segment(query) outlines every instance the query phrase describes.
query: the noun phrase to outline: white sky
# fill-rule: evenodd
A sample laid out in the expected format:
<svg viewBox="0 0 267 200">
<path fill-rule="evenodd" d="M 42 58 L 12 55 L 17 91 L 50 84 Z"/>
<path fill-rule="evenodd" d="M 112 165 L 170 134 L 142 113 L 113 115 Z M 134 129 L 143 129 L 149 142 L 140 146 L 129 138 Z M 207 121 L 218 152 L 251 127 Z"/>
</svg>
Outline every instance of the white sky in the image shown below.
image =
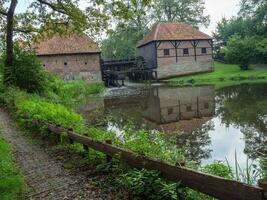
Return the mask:
<svg viewBox="0 0 267 200">
<path fill-rule="evenodd" d="M 217 22 L 221 20 L 222 16 L 223 17 L 229 18 L 236 15 L 239 9 L 239 5 L 240 0 L 205 0 L 205 7 L 206 5 L 205 11 L 204 11 L 206 15 L 210 15 L 210 23 L 209 27 L 205 28 L 206 27 L 200 27 L 200 30 L 210 35 L 215 30 Z M 32 0 L 19 0 L 18 3 L 17 11 L 20 11 L 25 10 L 31 1 Z M 84 5 L 90 0 L 81 0 L 81 4 Z"/>
<path fill-rule="evenodd" d="M 226 17 L 227 19 L 233 16 L 237 15 L 237 14 L 239 10 L 239 4 L 240 0 L 205 0 L 205 14 L 211 15 L 210 16 L 210 23 L 209 27 L 205 28 L 206 27 L 201 27 L 200 30 L 208 34 L 210 34 L 215 30 L 217 22 L 221 20 L 223 18 L 221 17 Z"/>
</svg>

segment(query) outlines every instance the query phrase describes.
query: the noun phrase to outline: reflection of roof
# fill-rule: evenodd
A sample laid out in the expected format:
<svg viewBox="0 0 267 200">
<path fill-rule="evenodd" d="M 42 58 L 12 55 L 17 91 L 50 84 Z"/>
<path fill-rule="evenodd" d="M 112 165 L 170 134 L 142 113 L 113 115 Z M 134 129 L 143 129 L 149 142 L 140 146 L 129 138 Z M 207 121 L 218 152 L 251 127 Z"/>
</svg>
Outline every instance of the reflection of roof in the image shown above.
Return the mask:
<svg viewBox="0 0 267 200">
<path fill-rule="evenodd" d="M 175 122 L 164 124 L 157 124 L 147 120 L 146 121 L 151 127 L 163 132 L 168 133 L 182 132 L 191 133 L 195 130 L 202 127 L 203 124 L 212 119 L 212 117 L 204 117 L 200 118 L 196 118 L 188 120 L 181 120 L 177 122 Z"/>
<path fill-rule="evenodd" d="M 60 36 L 59 34 L 55 34 L 52 38 L 42 41 L 36 44 L 35 46 L 36 52 L 37 50 L 37 55 L 47 55 L 64 54 L 68 54 L 87 53 L 96 53 L 100 52 L 100 51 L 97 44 L 87 36 L 85 35 L 78 35 L 76 34 L 64 36 Z"/>
<path fill-rule="evenodd" d="M 183 40 L 204 39 L 212 39 L 211 37 L 204 33 L 198 30 L 192 26 L 184 23 L 170 22 L 160 22 L 153 26 L 152 30 L 149 34 L 144 37 L 142 41 L 138 44 L 138 48 L 139 47 L 148 43 L 152 41 L 173 40 Z"/>
</svg>

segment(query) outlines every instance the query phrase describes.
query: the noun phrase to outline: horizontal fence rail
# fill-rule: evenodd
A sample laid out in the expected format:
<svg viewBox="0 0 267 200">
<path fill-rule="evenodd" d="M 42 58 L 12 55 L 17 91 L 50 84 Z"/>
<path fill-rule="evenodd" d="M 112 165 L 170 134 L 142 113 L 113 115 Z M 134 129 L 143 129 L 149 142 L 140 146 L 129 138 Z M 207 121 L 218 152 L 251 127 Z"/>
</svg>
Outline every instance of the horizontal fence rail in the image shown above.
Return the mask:
<svg viewBox="0 0 267 200">
<path fill-rule="evenodd" d="M 99 151 L 107 155 L 109 158 L 112 157 L 119 159 L 125 162 L 130 166 L 135 168 L 140 169 L 156 170 L 160 172 L 162 177 L 168 180 L 173 181 L 181 181 L 182 184 L 192 189 L 214 197 L 219 199 L 232 200 L 267 200 L 266 195 L 264 198 L 264 192 L 263 188 L 258 187 L 245 184 L 237 181 L 231 180 L 226 179 L 221 177 L 211 175 L 196 171 L 185 167 L 172 165 L 155 159 L 145 157 L 132 152 L 112 145 L 112 144 L 101 142 L 79 134 L 74 133 L 71 129 L 67 129 L 57 126 L 50 124 L 46 124 L 50 132 L 54 133 L 59 135 L 63 133 L 67 133 L 67 135 L 71 142 L 76 142 L 82 144 L 87 151 L 89 147 L 90 148 Z M 36 125 L 41 124 L 37 122 Z"/>
</svg>

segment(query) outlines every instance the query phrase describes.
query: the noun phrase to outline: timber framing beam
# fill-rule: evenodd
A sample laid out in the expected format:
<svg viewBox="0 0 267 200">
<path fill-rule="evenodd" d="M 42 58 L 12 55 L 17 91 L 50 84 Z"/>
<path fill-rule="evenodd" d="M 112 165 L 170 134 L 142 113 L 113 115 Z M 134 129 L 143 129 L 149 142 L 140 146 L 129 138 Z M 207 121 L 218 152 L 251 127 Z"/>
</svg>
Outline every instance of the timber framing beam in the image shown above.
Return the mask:
<svg viewBox="0 0 267 200">
<path fill-rule="evenodd" d="M 181 41 L 170 41 L 173 46 L 174 46 L 175 50 L 176 63 L 178 63 L 178 50 L 177 50 L 179 46 L 181 43 Z"/>
<path fill-rule="evenodd" d="M 156 43 L 156 49 L 158 49 L 161 43 L 161 41 L 157 42 Z"/>
<path fill-rule="evenodd" d="M 191 45 L 193 46 L 194 50 L 195 61 L 197 61 L 196 48 L 199 42 L 199 40 L 192 40 L 194 41 L 190 41 Z"/>
</svg>

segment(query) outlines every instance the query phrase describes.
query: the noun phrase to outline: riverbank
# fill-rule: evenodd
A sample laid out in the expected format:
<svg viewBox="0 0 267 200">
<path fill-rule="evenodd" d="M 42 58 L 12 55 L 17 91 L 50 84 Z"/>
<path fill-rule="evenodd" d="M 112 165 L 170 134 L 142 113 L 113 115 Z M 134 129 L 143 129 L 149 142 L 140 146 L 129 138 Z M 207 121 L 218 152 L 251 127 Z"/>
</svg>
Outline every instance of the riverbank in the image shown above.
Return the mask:
<svg viewBox="0 0 267 200">
<path fill-rule="evenodd" d="M 193 85 L 197 85 L 214 84 L 217 89 L 220 88 L 229 86 L 233 85 L 237 85 L 245 83 L 251 84 L 258 83 L 267 83 L 267 65 L 258 67 L 252 65 L 249 70 L 243 71 L 245 70 L 240 70 L 240 69 L 237 65 L 227 64 L 216 62 L 215 62 L 214 67 L 215 65 L 215 69 L 214 72 L 201 74 L 197 74 L 188 76 L 178 77 L 170 79 L 164 81 L 171 85 L 178 86 Z"/>
</svg>

